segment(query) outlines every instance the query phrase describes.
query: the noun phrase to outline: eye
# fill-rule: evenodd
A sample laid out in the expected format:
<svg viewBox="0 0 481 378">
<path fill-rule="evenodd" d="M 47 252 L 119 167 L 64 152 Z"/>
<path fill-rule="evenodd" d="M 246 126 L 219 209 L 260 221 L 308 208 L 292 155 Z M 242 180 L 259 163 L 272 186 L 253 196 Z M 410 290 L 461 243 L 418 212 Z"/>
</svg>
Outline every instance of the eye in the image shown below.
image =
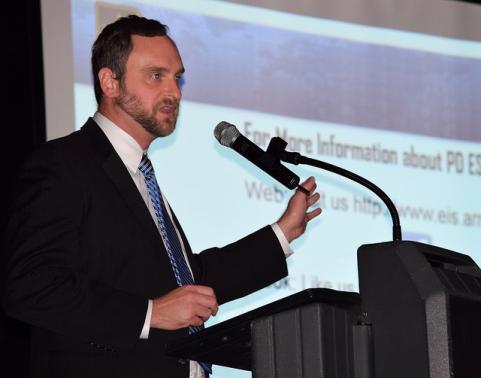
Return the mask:
<svg viewBox="0 0 481 378">
<path fill-rule="evenodd" d="M 153 72 L 151 75 L 151 79 L 157 81 L 161 79 L 161 74 L 158 72 Z"/>
</svg>

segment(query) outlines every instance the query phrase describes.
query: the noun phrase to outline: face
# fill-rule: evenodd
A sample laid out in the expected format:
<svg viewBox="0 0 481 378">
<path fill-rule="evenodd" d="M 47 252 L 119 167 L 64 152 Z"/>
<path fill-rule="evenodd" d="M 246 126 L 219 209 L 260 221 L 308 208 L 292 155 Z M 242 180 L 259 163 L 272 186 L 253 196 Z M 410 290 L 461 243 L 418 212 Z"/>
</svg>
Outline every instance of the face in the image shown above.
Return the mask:
<svg viewBox="0 0 481 378">
<path fill-rule="evenodd" d="M 174 131 L 177 119 L 181 94 L 179 83 L 184 70 L 180 56 L 176 47 L 168 37 L 147 37 L 132 35 L 133 48 L 127 60 L 125 72 L 120 84 L 120 94 L 115 100 L 116 104 L 129 116 L 154 137 L 161 137 L 169 135 Z"/>
</svg>

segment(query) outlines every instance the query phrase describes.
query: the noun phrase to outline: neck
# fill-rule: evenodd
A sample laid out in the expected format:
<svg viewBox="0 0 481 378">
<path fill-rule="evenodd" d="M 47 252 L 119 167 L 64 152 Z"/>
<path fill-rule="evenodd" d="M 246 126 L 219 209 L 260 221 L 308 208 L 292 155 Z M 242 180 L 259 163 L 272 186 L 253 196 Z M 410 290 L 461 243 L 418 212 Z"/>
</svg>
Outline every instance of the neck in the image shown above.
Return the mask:
<svg viewBox="0 0 481 378">
<path fill-rule="evenodd" d="M 156 137 L 150 133 L 146 130 L 136 121 L 129 115 L 123 111 L 120 107 L 116 106 L 109 106 L 103 103 L 101 103 L 98 108 L 98 111 L 104 116 L 114 123 L 118 127 L 128 133 L 140 146 L 143 150 L 147 150 L 150 144 Z"/>
</svg>

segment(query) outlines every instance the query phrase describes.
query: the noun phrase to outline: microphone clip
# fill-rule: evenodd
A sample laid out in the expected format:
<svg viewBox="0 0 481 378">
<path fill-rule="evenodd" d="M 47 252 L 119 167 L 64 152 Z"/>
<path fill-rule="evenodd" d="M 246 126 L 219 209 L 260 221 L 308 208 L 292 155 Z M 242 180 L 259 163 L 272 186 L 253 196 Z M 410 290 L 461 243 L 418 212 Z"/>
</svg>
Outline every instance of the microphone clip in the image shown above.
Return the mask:
<svg viewBox="0 0 481 378">
<path fill-rule="evenodd" d="M 287 143 L 286 141 L 279 137 L 273 137 L 270 141 L 268 146 L 266 152 L 278 160 L 279 164 L 281 161 L 296 165 L 299 165 L 301 156 L 299 153 L 286 151 Z"/>
</svg>

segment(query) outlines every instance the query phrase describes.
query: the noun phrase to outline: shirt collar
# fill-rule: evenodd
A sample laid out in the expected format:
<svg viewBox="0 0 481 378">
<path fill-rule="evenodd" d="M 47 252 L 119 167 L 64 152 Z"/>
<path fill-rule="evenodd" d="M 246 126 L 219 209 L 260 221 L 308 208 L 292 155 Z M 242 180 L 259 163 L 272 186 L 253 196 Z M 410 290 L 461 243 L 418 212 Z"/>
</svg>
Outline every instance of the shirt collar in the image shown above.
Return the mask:
<svg viewBox="0 0 481 378">
<path fill-rule="evenodd" d="M 103 115 L 97 111 L 93 117 L 94 120 L 105 134 L 115 150 L 127 168 L 135 174 L 137 171 L 143 154 L 146 153 L 135 140 L 134 138 Z"/>
</svg>

